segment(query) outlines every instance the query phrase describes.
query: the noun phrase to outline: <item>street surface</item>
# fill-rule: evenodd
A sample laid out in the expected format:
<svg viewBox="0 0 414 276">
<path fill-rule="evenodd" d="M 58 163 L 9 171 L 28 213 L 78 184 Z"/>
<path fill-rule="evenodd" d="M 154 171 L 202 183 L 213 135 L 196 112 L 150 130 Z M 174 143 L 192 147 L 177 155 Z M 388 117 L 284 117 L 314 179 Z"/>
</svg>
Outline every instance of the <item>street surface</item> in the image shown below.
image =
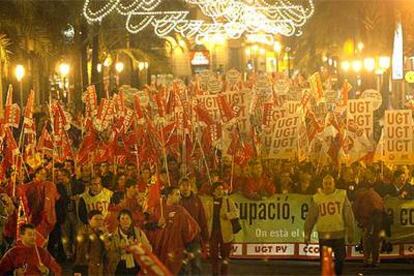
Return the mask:
<svg viewBox="0 0 414 276">
<path fill-rule="evenodd" d="M 233 260 L 230 264 L 230 268 L 229 270 L 231 275 L 320 275 L 319 265 L 318 261 L 279 260 L 270 260 L 266 261 L 262 260 Z M 346 262 L 344 269 L 344 275 L 414 275 L 414 263 L 408 261 L 410 260 L 403 260 L 399 261 L 394 261 L 392 264 L 390 261 L 380 264 L 379 268 L 366 270 L 362 268 L 362 262 L 358 261 L 354 261 Z M 202 269 L 209 275 L 210 268 L 207 264 Z"/>
</svg>

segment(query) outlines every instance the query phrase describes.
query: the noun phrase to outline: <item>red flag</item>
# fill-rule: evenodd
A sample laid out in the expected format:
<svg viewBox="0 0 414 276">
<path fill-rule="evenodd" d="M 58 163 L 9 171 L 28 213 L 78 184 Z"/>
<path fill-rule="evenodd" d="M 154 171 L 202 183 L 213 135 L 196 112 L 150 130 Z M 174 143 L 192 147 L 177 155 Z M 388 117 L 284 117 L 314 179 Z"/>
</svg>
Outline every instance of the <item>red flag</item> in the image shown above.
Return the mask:
<svg viewBox="0 0 414 276">
<path fill-rule="evenodd" d="M 17 104 L 13 104 L 13 90 L 12 85 L 9 85 L 9 88 L 7 94 L 5 109 L 5 117 L 4 122 L 6 126 L 10 126 L 15 128 L 19 128 L 20 118 L 20 108 Z"/>
<path fill-rule="evenodd" d="M 101 131 L 107 129 L 110 125 L 113 119 L 114 115 L 114 102 L 105 98 L 103 98 L 100 103 L 100 104 L 97 115 L 94 121 L 93 120 L 94 124 L 96 130 Z"/>
<path fill-rule="evenodd" d="M 163 91 L 159 91 L 158 93 L 154 95 L 154 99 L 156 103 L 158 108 L 158 112 L 160 117 L 165 117 L 166 113 L 166 105 Z"/>
<path fill-rule="evenodd" d="M 37 150 L 40 151 L 45 150 L 43 149 L 49 150 L 53 150 L 53 142 L 52 138 L 47 129 L 47 125 L 45 125 L 42 131 L 37 144 Z"/>
<path fill-rule="evenodd" d="M 198 104 L 194 106 L 194 111 L 195 111 L 197 115 L 199 120 L 204 122 L 208 125 L 210 125 L 214 123 L 214 122 L 209 113 L 201 104 Z"/>
<path fill-rule="evenodd" d="M 65 130 L 69 129 L 70 127 L 68 120 L 61 105 L 57 102 L 52 103 L 52 111 L 53 117 L 52 115 L 53 121 L 53 134 L 57 143 L 60 143 Z"/>
<path fill-rule="evenodd" d="M 78 156 L 77 159 L 79 163 L 85 163 L 88 161 L 89 153 L 93 152 L 97 146 L 98 141 L 97 140 L 97 136 L 95 131 L 90 120 L 88 120 L 86 126 L 87 132 L 82 142 L 78 152 Z"/>
<path fill-rule="evenodd" d="M 82 100 L 85 104 L 86 110 L 86 117 L 88 118 L 92 118 L 96 115 L 97 111 L 97 97 L 96 90 L 94 85 L 90 85 L 92 86 L 88 86 L 86 91 L 84 92 L 82 96 Z"/>
<path fill-rule="evenodd" d="M 4 154 L 4 158 L 3 163 L 6 167 L 6 168 L 10 167 L 16 163 L 15 158 L 19 153 L 19 148 L 9 127 L 4 129 L 5 135 L 5 139 L 3 147 Z"/>
<path fill-rule="evenodd" d="M 235 114 L 234 114 L 232 109 L 228 103 L 224 95 L 218 94 L 216 100 L 217 98 L 217 102 L 221 116 L 223 122 L 227 122 L 234 118 Z"/>
<path fill-rule="evenodd" d="M 119 94 L 115 94 L 113 97 L 113 102 L 114 100 L 115 106 L 116 114 L 120 116 L 124 116 L 124 114 L 126 110 L 125 99 L 123 91 L 120 91 Z"/>
<path fill-rule="evenodd" d="M 177 104 L 176 88 L 174 88 L 174 83 L 173 85 L 173 89 L 170 89 L 168 95 L 165 109 L 166 113 L 166 114 L 170 114 L 175 111 L 174 110 Z"/>
<path fill-rule="evenodd" d="M 323 129 L 323 127 L 321 123 L 317 120 L 316 116 L 312 111 L 308 110 L 305 117 L 306 130 L 309 142 L 310 140 L 311 142 L 316 135 L 316 134 L 322 131 Z"/>
<path fill-rule="evenodd" d="M 10 126 L 16 128 L 20 127 L 19 126 L 20 120 L 20 107 L 17 105 L 19 104 L 14 104 L 10 105 L 6 105 L 5 110 L 5 117 L 4 121 L 6 126 Z"/>
<path fill-rule="evenodd" d="M 138 119 L 140 119 L 144 118 L 144 113 L 141 106 L 140 100 L 140 96 L 137 94 L 135 94 L 134 99 L 134 106 L 136 114 Z"/>
</svg>

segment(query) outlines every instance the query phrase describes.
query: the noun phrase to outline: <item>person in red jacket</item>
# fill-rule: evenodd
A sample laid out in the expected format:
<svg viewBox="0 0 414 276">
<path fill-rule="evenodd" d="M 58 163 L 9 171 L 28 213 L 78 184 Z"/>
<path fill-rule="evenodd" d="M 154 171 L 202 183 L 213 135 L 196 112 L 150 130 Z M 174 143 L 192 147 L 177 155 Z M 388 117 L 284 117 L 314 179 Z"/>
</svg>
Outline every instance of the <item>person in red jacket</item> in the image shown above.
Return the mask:
<svg viewBox="0 0 414 276">
<path fill-rule="evenodd" d="M 275 194 L 276 190 L 275 186 L 272 182 L 270 178 L 266 176 L 263 172 L 263 166 L 259 160 L 252 160 L 249 165 L 250 169 L 250 176 L 246 178 L 246 180 L 242 188 L 242 194 L 247 198 L 254 200 L 259 200 L 263 197 L 269 197 Z"/>
<path fill-rule="evenodd" d="M 56 223 L 56 214 L 55 205 L 60 196 L 54 183 L 47 181 L 47 172 L 44 167 L 40 167 L 35 170 L 34 175 L 35 175 L 33 181 L 27 184 L 19 185 L 18 190 L 18 194 L 22 199 L 30 223 L 35 225 L 37 232 L 44 237 L 37 237 L 38 241 L 43 241 L 48 238 Z"/>
<path fill-rule="evenodd" d="M 184 207 L 189 213 L 193 217 L 200 227 L 201 232 L 199 236 L 192 242 L 187 246 L 187 250 L 189 253 L 189 262 L 187 268 L 191 270 L 191 274 L 196 275 L 201 275 L 201 248 L 205 249 L 206 243 L 207 245 L 209 239 L 207 223 L 205 212 L 201 199 L 192 191 L 191 186 L 190 180 L 185 177 L 180 179 L 179 183 L 179 187 L 181 195 L 180 205 Z M 205 252 L 207 250 L 202 250 Z"/>
<path fill-rule="evenodd" d="M 37 246 L 36 243 L 35 230 L 35 226 L 31 224 L 23 224 L 20 229 L 20 240 L 18 240 L 15 246 L 8 251 L 6 253 L 0 260 L 0 275 L 4 275 L 7 273 L 14 272 L 18 275 L 47 275 L 50 271 L 54 273 L 54 275 L 62 275 L 62 270 L 58 263 L 54 259 L 47 250 Z"/>
<path fill-rule="evenodd" d="M 383 236 L 384 238 L 383 223 L 383 219 L 385 211 L 384 201 L 380 195 L 373 188 L 376 182 L 376 177 L 375 173 L 371 171 L 367 171 L 365 175 L 365 181 L 359 184 L 359 188 L 356 193 L 355 199 L 353 205 L 353 210 L 355 218 L 359 225 L 363 230 L 363 235 L 362 239 L 364 258 L 364 266 L 369 267 L 376 267 L 379 261 L 380 246 Z"/>
<path fill-rule="evenodd" d="M 152 221 L 157 223 L 158 227 L 155 231 L 146 232 L 147 236 L 153 247 L 153 251 L 164 265 L 169 269 L 172 274 L 177 275 L 181 270 L 185 257 L 185 252 L 186 246 L 192 242 L 200 234 L 200 229 L 198 224 L 187 211 L 185 208 L 179 205 L 180 199 L 180 190 L 175 187 L 168 187 L 164 189 L 165 200 L 159 205 L 155 209 L 152 219 Z"/>
</svg>

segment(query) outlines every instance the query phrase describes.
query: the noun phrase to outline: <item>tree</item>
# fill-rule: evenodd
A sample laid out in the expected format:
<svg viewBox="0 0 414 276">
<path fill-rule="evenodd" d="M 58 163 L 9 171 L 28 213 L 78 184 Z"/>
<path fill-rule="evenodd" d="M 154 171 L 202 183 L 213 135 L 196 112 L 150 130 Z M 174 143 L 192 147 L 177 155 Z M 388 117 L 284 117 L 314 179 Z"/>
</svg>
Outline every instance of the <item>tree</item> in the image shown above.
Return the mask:
<svg viewBox="0 0 414 276">
<path fill-rule="evenodd" d="M 3 74 L 7 68 L 7 63 L 8 65 L 10 52 L 8 49 L 10 45 L 10 41 L 5 34 L 0 34 L 0 119 L 3 118 Z"/>
</svg>

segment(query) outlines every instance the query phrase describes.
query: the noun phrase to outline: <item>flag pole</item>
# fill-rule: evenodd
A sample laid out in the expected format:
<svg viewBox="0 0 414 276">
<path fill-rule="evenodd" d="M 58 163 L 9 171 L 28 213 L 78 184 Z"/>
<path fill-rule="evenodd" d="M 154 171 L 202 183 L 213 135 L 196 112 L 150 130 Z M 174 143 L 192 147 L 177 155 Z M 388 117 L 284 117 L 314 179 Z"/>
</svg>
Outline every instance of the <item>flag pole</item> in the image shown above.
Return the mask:
<svg viewBox="0 0 414 276">
<path fill-rule="evenodd" d="M 165 146 L 165 140 L 163 131 L 163 127 L 162 126 L 161 128 L 161 144 L 164 157 L 164 164 L 166 169 L 168 184 L 168 186 L 171 186 L 170 176 L 168 166 L 167 154 Z M 163 126 L 163 124 L 161 125 Z"/>
<path fill-rule="evenodd" d="M 199 145 L 202 155 L 207 174 L 210 185 L 212 185 L 212 183 L 209 169 L 207 161 L 205 155 L 204 151 L 199 138 L 198 135 L 194 135 L 196 136 L 197 144 Z"/>
</svg>

